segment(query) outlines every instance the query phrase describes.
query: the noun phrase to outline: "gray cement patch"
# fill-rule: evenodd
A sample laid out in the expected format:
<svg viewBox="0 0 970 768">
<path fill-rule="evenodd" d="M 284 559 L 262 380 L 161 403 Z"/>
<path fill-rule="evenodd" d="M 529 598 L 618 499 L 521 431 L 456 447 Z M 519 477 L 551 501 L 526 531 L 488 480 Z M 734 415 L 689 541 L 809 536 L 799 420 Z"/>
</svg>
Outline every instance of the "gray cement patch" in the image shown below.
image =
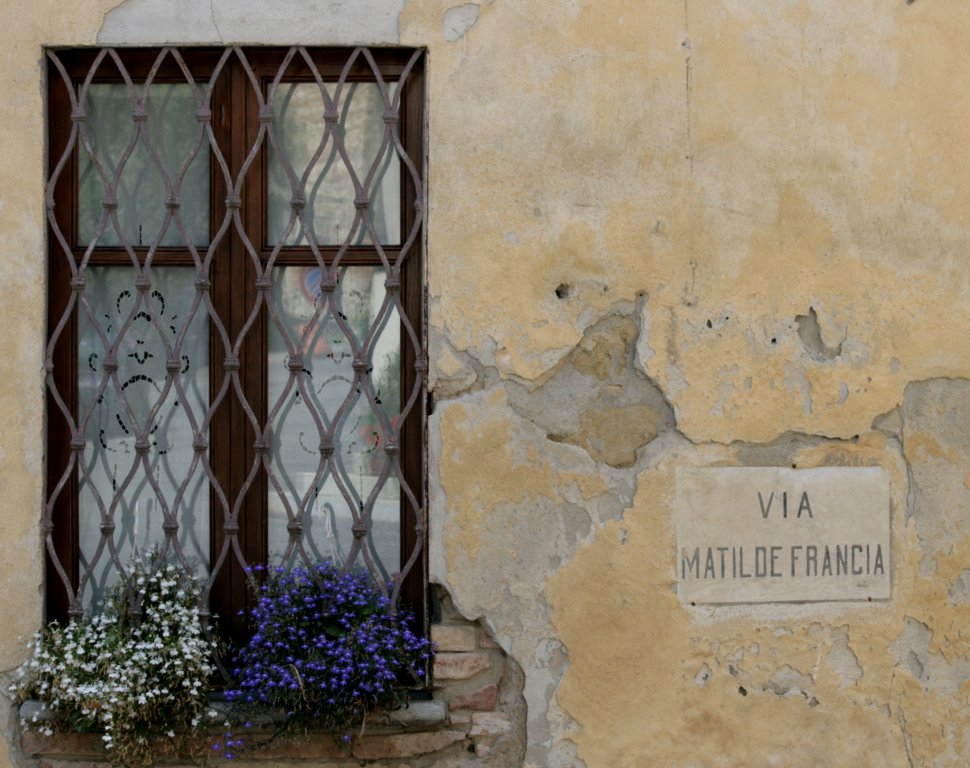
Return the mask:
<svg viewBox="0 0 970 768">
<path fill-rule="evenodd" d="M 228 43 L 330 45 L 383 45 L 400 43 L 399 18 L 406 0 L 275 0 L 271 3 L 259 0 L 128 0 L 107 13 L 97 38 L 100 45 L 134 45 Z"/>
</svg>

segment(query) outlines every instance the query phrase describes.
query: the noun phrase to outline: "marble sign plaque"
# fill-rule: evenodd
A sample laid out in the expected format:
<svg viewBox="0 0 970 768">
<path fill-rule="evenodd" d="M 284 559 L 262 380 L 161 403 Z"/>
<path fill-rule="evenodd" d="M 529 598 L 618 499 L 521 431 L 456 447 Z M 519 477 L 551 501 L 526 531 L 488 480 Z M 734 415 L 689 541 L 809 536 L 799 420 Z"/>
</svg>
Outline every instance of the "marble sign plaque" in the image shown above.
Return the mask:
<svg viewBox="0 0 970 768">
<path fill-rule="evenodd" d="M 676 506 L 678 540 L 677 559 L 678 595 L 687 604 L 713 604 L 857 600 L 882 600 L 890 598 L 890 511 L 889 478 L 884 468 L 825 468 L 811 469 L 759 468 L 678 468 Z"/>
</svg>

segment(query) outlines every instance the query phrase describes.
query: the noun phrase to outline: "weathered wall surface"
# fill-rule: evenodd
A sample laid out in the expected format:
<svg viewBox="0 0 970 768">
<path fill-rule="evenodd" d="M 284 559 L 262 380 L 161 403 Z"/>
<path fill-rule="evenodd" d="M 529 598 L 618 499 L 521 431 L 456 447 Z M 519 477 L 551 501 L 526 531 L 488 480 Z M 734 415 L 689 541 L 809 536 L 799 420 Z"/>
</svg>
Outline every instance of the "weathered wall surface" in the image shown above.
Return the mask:
<svg viewBox="0 0 970 768">
<path fill-rule="evenodd" d="M 452 43 L 432 48 L 430 269 L 433 382 L 433 571 L 469 615 L 483 615 L 526 672 L 530 765 L 644 766 L 962 766 L 970 762 L 968 428 L 970 421 L 966 256 L 968 146 L 962 135 L 970 98 L 958 85 L 966 75 L 969 10 L 958 2 L 822 2 L 546 3 L 482 2 L 473 26 Z M 837 466 L 883 465 L 892 475 L 893 597 L 888 603 L 685 609 L 675 597 L 674 473 L 677 466 Z M 410 3 L 402 17 L 402 38 L 416 44 L 434 37 L 442 21 L 423 3 Z"/>
<path fill-rule="evenodd" d="M 970 240 L 970 90 L 970 9 L 960 0 L 647 1 L 593 0 L 387 0 L 362 15 L 339 0 L 287 0 L 271 30 L 258 2 L 170 2 L 43 1 L 3 7 L 5 128 L 0 150 L 0 235 L 7 251 L 0 300 L 6 311 L 0 483 L 6 504 L 0 525 L 4 623 L 0 630 L 2 666 L 10 669 L 23 654 L 18 638 L 39 626 L 40 546 L 37 512 L 42 497 L 43 161 L 42 45 L 187 41 L 400 42 L 429 50 L 429 262 L 431 389 L 431 571 L 461 615 L 482 620 L 524 673 L 528 766 L 965 766 L 970 758 L 970 273 L 964 267 Z M 893 596 L 885 603 L 717 608 L 683 607 L 675 595 L 674 473 L 678 466 L 883 466 L 892 478 Z"/>
</svg>

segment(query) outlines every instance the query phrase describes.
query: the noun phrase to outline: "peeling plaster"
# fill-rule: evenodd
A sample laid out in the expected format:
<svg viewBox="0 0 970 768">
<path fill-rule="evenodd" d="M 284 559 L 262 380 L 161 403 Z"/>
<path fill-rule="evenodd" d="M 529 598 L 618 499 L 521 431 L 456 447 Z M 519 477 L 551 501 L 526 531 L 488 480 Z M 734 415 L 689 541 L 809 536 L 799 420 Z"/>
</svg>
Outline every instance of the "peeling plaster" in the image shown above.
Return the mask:
<svg viewBox="0 0 970 768">
<path fill-rule="evenodd" d="M 962 572 L 949 591 L 950 602 L 970 605 L 970 569 Z"/>
<path fill-rule="evenodd" d="M 443 26 L 443 35 L 447 41 L 454 42 L 463 37 L 479 18 L 479 7 L 477 3 L 468 3 L 449 8 L 444 15 Z"/>
<path fill-rule="evenodd" d="M 970 519 L 965 515 L 953 515 L 950 510 L 966 508 L 970 501 L 970 491 L 965 482 L 970 461 L 970 432 L 966 427 L 970 404 L 970 380 L 935 379 L 910 384 L 906 389 L 901 408 L 902 440 L 912 477 L 910 509 L 921 542 L 930 558 L 938 551 L 946 551 L 956 542 L 970 536 Z"/>
<path fill-rule="evenodd" d="M 865 672 L 859 664 L 858 658 L 849 645 L 848 628 L 847 625 L 832 631 L 831 648 L 826 658 L 828 665 L 839 677 L 843 686 L 856 685 Z"/>
<path fill-rule="evenodd" d="M 954 697 L 964 684 L 970 680 L 970 659 L 962 658 L 950 659 L 934 650 L 934 631 L 925 623 L 911 616 L 905 616 L 901 633 L 890 647 L 898 666 L 905 670 L 927 690 L 932 690 L 940 695 Z"/>
<path fill-rule="evenodd" d="M 737 764 L 760 764 L 773 754 L 786 765 L 809 766 L 825 762 L 823 748 L 811 734 L 826 733 L 825 743 L 843 744 L 837 761 L 892 765 L 927 754 L 930 722 L 944 718 L 946 740 L 954 740 L 970 722 L 958 699 L 951 698 L 965 677 L 964 660 L 945 665 L 923 625 L 907 618 L 902 636 L 899 602 L 915 598 L 897 592 L 893 601 L 878 608 L 828 605 L 692 608 L 677 605 L 671 564 L 660 554 L 672 546 L 673 521 L 660 512 L 671 504 L 673 466 L 733 462 L 743 455 L 747 462 L 802 466 L 878 464 L 892 468 L 896 577 L 905 584 L 918 572 L 920 556 L 907 550 L 904 520 L 908 474 L 900 443 L 876 432 L 848 442 L 793 435 L 770 446 L 735 445 L 728 448 L 682 445 L 639 474 L 637 497 L 622 519 L 626 543 L 602 534 L 551 580 L 553 618 L 572 660 L 557 697 L 584 729 L 576 738 L 580 757 L 598 765 L 627 765 L 623 755 L 637 754 L 637 743 L 648 744 L 657 763 L 673 765 L 702 764 L 728 752 Z M 615 699 L 637 714 L 639 723 L 659 723 L 635 739 L 609 723 L 624 716 L 610 702 Z M 959 616 L 955 611 L 935 623 L 952 627 L 947 658 L 960 653 Z M 667 734 L 705 727 L 706 740 L 685 746 Z M 634 678 L 650 679 L 649 696 L 621 682 L 635 670 Z M 913 659 L 936 676 L 928 682 L 912 676 Z M 915 722 L 910 712 L 932 710 L 937 705 L 945 709 Z M 674 716 L 661 702 L 679 701 L 683 714 Z M 901 673 L 909 676 L 917 688 L 900 691 Z M 888 663 L 883 649 L 891 647 L 898 661 Z M 588 634 L 589 624 L 608 628 L 604 633 Z M 905 706 L 908 718 L 886 717 Z M 591 684 L 595 679 L 610 680 L 601 691 Z M 609 621 L 613 612 L 625 618 L 619 624 Z M 957 758 L 939 765 L 960 765 Z M 658 627 L 653 616 L 665 617 Z"/>
<path fill-rule="evenodd" d="M 831 360 L 839 356 L 842 351 L 842 341 L 830 346 L 823 338 L 817 314 L 814 307 L 809 307 L 808 315 L 797 315 L 795 319 L 798 331 L 798 335 L 806 349 L 818 361 Z"/>
<path fill-rule="evenodd" d="M 582 447 L 594 460 L 618 468 L 633 466 L 641 449 L 674 424 L 674 415 L 661 392 L 634 367 L 635 346 L 640 334 L 635 321 L 624 308 L 617 308 L 615 313 L 588 327 L 576 347 L 549 378 L 531 388 L 509 385 L 510 401 L 515 411 L 545 429 L 550 440 Z"/>
<path fill-rule="evenodd" d="M 771 676 L 767 682 L 763 684 L 762 690 L 770 692 L 780 697 L 799 696 L 805 699 L 810 706 L 818 706 L 818 700 L 811 694 L 814 684 L 811 675 L 805 675 L 787 664 L 778 668 Z"/>
</svg>

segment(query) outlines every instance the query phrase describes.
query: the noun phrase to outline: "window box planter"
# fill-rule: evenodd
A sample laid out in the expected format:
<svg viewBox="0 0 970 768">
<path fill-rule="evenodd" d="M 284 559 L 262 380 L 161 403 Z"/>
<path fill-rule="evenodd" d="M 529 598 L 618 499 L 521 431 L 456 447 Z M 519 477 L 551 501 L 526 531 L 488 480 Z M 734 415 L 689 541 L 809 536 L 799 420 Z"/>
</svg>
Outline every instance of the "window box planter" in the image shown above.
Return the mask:
<svg viewBox="0 0 970 768">
<path fill-rule="evenodd" d="M 368 721 L 362 735 L 355 736 L 349 745 L 342 744 L 330 733 L 312 732 L 307 734 L 282 736 L 260 749 L 246 752 L 240 759 L 257 762 L 285 759 L 317 760 L 351 758 L 355 761 L 413 757 L 441 751 L 457 744 L 466 747 L 469 736 L 467 727 L 450 725 L 445 704 L 437 700 L 412 701 L 406 706 L 374 716 Z M 109 759 L 99 733 L 63 733 L 47 736 L 31 731 L 21 733 L 21 749 L 26 756 L 44 759 L 44 766 L 64 766 L 81 761 L 89 763 L 108 763 Z M 224 738 L 224 723 L 231 720 L 230 704 L 214 700 L 211 708 L 216 714 L 205 738 L 160 738 L 155 746 L 155 758 L 160 763 L 175 763 L 219 755 L 213 748 Z M 248 733 L 268 736 L 285 717 L 283 712 L 267 712 Z M 21 718 L 30 721 L 36 714 L 43 717 L 39 701 L 26 701 L 20 708 Z"/>
</svg>

